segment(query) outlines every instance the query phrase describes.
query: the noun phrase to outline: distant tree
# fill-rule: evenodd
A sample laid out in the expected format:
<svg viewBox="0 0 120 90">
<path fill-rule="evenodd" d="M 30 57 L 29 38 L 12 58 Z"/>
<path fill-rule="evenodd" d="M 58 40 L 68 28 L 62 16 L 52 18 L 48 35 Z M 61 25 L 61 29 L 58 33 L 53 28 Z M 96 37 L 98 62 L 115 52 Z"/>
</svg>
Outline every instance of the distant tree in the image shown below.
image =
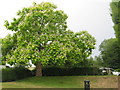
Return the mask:
<svg viewBox="0 0 120 90">
<path fill-rule="evenodd" d="M 113 0 L 110 4 L 111 9 L 111 13 L 112 19 L 114 23 L 114 27 L 116 38 L 118 39 L 119 45 L 120 47 L 120 1 L 119 0 L 117 1 Z"/>
<path fill-rule="evenodd" d="M 105 66 L 102 58 L 101 55 L 97 55 L 99 56 L 95 56 L 94 59 L 94 65 L 92 66 L 97 67 L 104 67 Z"/>
<path fill-rule="evenodd" d="M 113 38 L 105 40 L 101 43 L 99 50 L 101 51 L 101 57 L 103 61 L 103 65 L 107 67 L 116 68 L 120 68 L 120 48 L 118 42 L 116 38 Z"/>
<path fill-rule="evenodd" d="M 2 62 L 2 55 L 1 48 L 2 42 L 2 38 L 0 38 L 0 65 L 2 64 L 1 60 Z"/>
<path fill-rule="evenodd" d="M 74 64 L 74 63 L 78 63 L 82 60 L 83 62 L 85 59 L 85 58 L 89 57 L 92 52 L 92 49 L 94 49 L 95 41 L 95 40 L 90 34 L 85 31 L 83 31 L 76 33 L 71 32 L 73 31 L 67 30 L 66 31 L 67 26 L 66 19 L 67 19 L 67 15 L 62 11 L 61 10 L 57 10 L 55 5 L 48 2 L 44 3 L 45 2 L 38 4 L 34 3 L 34 6 L 29 7 L 27 8 L 23 8 L 21 12 L 20 10 L 17 15 L 18 15 L 18 18 L 14 18 L 12 23 L 7 22 L 9 21 L 5 21 L 5 25 L 7 29 L 15 32 L 16 42 L 16 44 L 12 43 L 15 45 L 15 50 L 12 46 L 12 49 L 10 49 L 10 53 L 7 53 L 6 58 L 7 58 L 7 62 L 12 65 L 18 64 L 27 65 L 29 64 L 29 60 L 31 60 L 34 65 L 36 65 L 36 76 L 42 76 L 42 66 L 47 65 L 63 65 L 68 61 Z"/>
<path fill-rule="evenodd" d="M 85 58 L 85 60 L 82 60 L 78 63 L 74 64 L 75 67 L 94 67 L 94 62 L 93 57 L 89 57 Z"/>
</svg>

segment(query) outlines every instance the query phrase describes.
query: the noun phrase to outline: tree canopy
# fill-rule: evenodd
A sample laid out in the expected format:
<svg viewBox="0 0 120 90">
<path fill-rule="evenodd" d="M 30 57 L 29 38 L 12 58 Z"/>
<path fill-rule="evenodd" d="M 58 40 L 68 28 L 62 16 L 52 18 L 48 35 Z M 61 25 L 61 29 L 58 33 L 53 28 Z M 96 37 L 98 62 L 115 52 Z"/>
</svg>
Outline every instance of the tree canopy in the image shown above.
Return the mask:
<svg viewBox="0 0 120 90">
<path fill-rule="evenodd" d="M 2 39 L 0 37 L 0 66 L 2 62 L 1 63 L 2 55 L 1 49 L 2 43 Z"/>
<path fill-rule="evenodd" d="M 114 68 L 120 68 L 120 63 L 119 59 L 120 53 L 120 48 L 118 42 L 116 38 L 113 38 L 105 40 L 101 43 L 99 50 L 101 51 L 101 56 L 100 54 L 101 60 L 100 62 L 102 62 L 103 66 Z"/>
<path fill-rule="evenodd" d="M 115 0 L 113 0 L 110 4 L 111 9 L 111 13 L 112 19 L 114 23 L 114 27 L 113 25 L 115 31 L 116 37 L 117 38 L 119 42 L 119 47 L 120 45 L 120 1 L 119 0 L 115 2 Z"/>
<path fill-rule="evenodd" d="M 17 12 L 18 18 L 14 18 L 12 22 L 5 21 L 5 25 L 7 29 L 15 32 L 13 36 L 11 37 L 10 36 L 3 39 L 3 43 L 5 40 L 5 42 L 2 48 L 5 49 L 5 44 L 10 50 L 11 51 L 7 52 L 3 50 L 3 55 L 5 52 L 5 57 L 7 58 L 7 62 L 12 65 L 15 64 L 19 64 L 28 65 L 29 63 L 29 61 L 30 59 L 35 66 L 39 61 L 42 65 L 53 65 L 51 64 L 58 65 L 63 65 L 68 62 L 75 63 L 83 62 L 86 58 L 90 56 L 92 52 L 92 49 L 94 49 L 95 41 L 94 37 L 91 36 L 87 31 L 83 31 L 75 33 L 70 30 L 67 30 L 67 24 L 66 20 L 68 16 L 61 10 L 57 10 L 57 6 L 48 2 L 43 2 L 39 4 L 34 3 L 33 6 L 26 8 L 24 8 L 20 11 Z M 11 38 L 9 42 L 10 42 L 10 46 L 6 44 L 9 37 Z"/>
</svg>

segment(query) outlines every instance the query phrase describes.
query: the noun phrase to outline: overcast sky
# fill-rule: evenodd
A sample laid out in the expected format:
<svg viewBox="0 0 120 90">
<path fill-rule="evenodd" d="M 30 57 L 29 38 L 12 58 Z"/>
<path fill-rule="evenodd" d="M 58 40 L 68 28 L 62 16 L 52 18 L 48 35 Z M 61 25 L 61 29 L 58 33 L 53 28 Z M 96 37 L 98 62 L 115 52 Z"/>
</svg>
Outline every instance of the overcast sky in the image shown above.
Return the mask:
<svg viewBox="0 0 120 90">
<path fill-rule="evenodd" d="M 44 1 L 44 2 L 49 1 L 47 2 L 51 2 L 57 5 L 58 9 L 63 10 L 68 16 L 67 22 L 68 24 L 68 29 L 69 29 L 75 32 L 86 30 L 87 31 L 93 36 L 95 37 L 97 41 L 96 48 L 93 52 L 93 56 L 97 55 L 99 54 L 98 47 L 103 40 L 106 39 L 115 37 L 113 27 L 113 23 L 110 14 L 110 8 L 109 3 L 110 5 L 111 0 L 1 0 L 0 3 L 0 37 L 4 37 L 9 33 L 13 33 L 9 31 L 4 27 L 4 22 L 5 20 L 12 21 L 12 17 L 13 19 L 16 15 L 16 12 L 24 7 L 28 7 L 32 5 L 33 2 L 40 3 Z"/>
</svg>

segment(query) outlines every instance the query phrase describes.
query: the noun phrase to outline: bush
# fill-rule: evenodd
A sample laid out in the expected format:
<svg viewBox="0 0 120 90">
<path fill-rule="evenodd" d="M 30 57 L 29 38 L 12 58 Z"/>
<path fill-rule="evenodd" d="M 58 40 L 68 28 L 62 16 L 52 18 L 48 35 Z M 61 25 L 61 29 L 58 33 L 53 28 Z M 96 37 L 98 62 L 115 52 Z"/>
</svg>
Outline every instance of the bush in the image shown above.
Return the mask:
<svg viewBox="0 0 120 90">
<path fill-rule="evenodd" d="M 44 67 L 42 70 L 43 76 L 74 76 L 87 75 L 101 75 L 101 70 L 100 72 L 99 68 L 93 67 L 74 67 L 70 68 L 60 67 Z M 33 71 L 34 73 L 35 76 L 35 70 Z"/>
<path fill-rule="evenodd" d="M 2 69 L 2 82 L 11 81 L 22 79 L 28 77 L 32 76 L 32 75 L 31 71 L 26 68 L 22 67 L 16 67 L 12 68 L 8 68 Z"/>
<path fill-rule="evenodd" d="M 2 77 L 2 81 L 6 82 L 7 81 L 13 81 L 17 79 L 15 72 L 14 73 L 13 68 L 6 68 L 1 70 L 2 74 L 1 73 Z"/>
<path fill-rule="evenodd" d="M 120 69 L 116 69 L 115 71 L 120 72 Z"/>
<path fill-rule="evenodd" d="M 26 68 L 24 67 L 16 67 L 12 69 L 14 70 L 12 71 L 14 71 L 16 75 L 18 80 L 21 79 L 32 76 L 32 72 Z"/>
</svg>

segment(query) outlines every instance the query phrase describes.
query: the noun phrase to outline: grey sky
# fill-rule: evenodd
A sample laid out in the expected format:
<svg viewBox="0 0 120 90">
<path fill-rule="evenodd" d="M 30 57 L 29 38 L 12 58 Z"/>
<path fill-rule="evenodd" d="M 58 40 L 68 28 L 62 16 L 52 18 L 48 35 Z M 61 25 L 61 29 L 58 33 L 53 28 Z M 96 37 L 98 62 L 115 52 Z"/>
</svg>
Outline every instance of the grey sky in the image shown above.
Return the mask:
<svg viewBox="0 0 120 90">
<path fill-rule="evenodd" d="M 99 54 L 98 49 L 99 44 L 105 39 L 106 39 L 110 38 L 115 37 L 113 27 L 112 29 L 113 23 L 110 14 L 110 9 L 109 5 L 111 0 L 1 0 L 0 3 L 0 12 L 1 10 L 0 17 L 0 37 L 4 37 L 9 33 L 13 33 L 9 31 L 3 26 L 4 24 L 4 20 L 12 21 L 12 18 L 16 16 L 16 12 L 24 7 L 28 7 L 33 4 L 32 3 L 32 2 L 36 2 L 39 3 L 43 1 L 45 2 L 46 1 L 51 2 L 57 5 L 59 10 L 60 9 L 63 10 L 68 16 L 67 23 L 68 21 L 68 29 L 73 30 L 75 32 L 81 31 L 84 30 L 88 31 L 91 35 L 95 37 L 97 41 L 96 49 L 94 50 L 93 55 L 94 56 Z"/>
</svg>

